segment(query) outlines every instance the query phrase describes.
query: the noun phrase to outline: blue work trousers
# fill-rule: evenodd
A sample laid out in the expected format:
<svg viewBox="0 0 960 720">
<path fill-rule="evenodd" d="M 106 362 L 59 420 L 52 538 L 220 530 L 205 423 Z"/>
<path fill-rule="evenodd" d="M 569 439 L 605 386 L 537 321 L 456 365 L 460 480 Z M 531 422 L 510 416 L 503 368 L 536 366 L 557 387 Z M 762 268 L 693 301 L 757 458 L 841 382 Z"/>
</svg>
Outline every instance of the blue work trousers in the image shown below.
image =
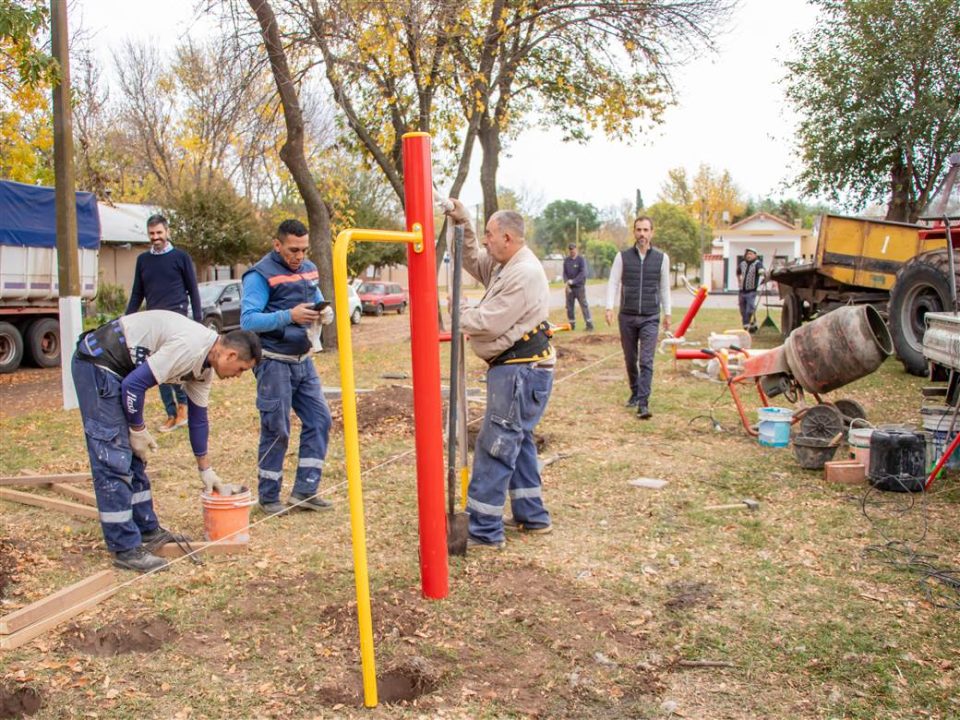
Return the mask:
<svg viewBox="0 0 960 720">
<path fill-rule="evenodd" d="M 640 405 L 647 405 L 651 393 L 653 373 L 654 357 L 659 331 L 659 314 L 635 315 L 619 313 L 619 329 L 628 380 L 631 390 L 631 396 L 638 399 Z"/>
<path fill-rule="evenodd" d="M 756 290 L 752 291 L 746 291 L 740 290 L 738 299 L 739 309 L 742 321 L 742 327 L 748 330 L 753 323 L 754 315 L 757 305 L 758 294 Z"/>
<path fill-rule="evenodd" d="M 327 451 L 330 427 L 332 420 L 313 361 L 309 358 L 297 363 L 290 363 L 265 357 L 253 370 L 257 380 L 257 407 L 260 412 L 261 428 L 258 455 L 259 503 L 278 502 L 283 476 L 283 463 L 290 437 L 290 414 L 292 408 L 302 423 L 298 464 L 293 492 L 308 496 L 317 494 Z"/>
<path fill-rule="evenodd" d="M 153 507 L 150 483 L 145 471 L 145 464 L 133 454 L 129 442 L 129 428 L 123 411 L 121 397 L 121 380 L 115 374 L 75 357 L 72 363 L 72 372 L 84 429 L 101 526 L 108 549 L 114 553 L 135 548 L 142 544 L 141 534 L 157 529 L 159 523 Z"/>
<path fill-rule="evenodd" d="M 499 543 L 504 539 L 503 515 L 508 494 L 513 516 L 521 524 L 532 527 L 550 526 L 550 516 L 543 503 L 542 486 L 533 431 L 544 414 L 553 385 L 553 368 L 533 367 L 527 364 L 493 366 L 487 373 L 487 405 L 482 427 L 477 438 L 467 502 L 470 535 L 484 542 Z"/>
<path fill-rule="evenodd" d="M 177 404 L 187 407 L 187 395 L 181 384 L 159 384 L 159 390 L 160 396 L 165 408 L 168 417 L 175 417 L 177 413 Z"/>
</svg>

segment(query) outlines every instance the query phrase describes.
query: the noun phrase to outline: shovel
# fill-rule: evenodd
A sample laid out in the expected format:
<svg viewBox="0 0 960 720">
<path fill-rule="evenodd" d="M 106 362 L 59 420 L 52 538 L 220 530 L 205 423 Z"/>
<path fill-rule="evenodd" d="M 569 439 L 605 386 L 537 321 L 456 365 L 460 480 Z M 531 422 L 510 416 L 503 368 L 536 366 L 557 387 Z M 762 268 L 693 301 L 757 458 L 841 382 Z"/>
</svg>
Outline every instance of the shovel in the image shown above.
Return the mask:
<svg viewBox="0 0 960 720">
<path fill-rule="evenodd" d="M 451 355 L 448 424 L 448 456 L 447 479 L 448 508 L 447 517 L 447 547 L 449 555 L 466 555 L 468 532 L 468 514 L 456 511 L 457 443 L 458 406 L 461 396 L 466 397 L 461 391 L 464 379 L 461 368 L 464 367 L 462 337 L 460 331 L 459 307 L 461 287 L 462 269 L 461 255 L 463 240 L 463 228 L 458 226 L 454 230 L 451 324 Z M 465 450 L 467 439 L 464 432 L 461 442 Z"/>
</svg>

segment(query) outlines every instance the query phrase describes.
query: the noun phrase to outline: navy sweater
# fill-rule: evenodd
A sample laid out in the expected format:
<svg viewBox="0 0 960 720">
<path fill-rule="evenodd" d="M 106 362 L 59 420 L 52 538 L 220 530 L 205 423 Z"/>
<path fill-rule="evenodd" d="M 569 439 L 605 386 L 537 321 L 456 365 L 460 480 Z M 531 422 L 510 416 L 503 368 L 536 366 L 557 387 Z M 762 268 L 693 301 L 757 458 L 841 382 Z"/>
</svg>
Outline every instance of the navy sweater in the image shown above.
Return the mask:
<svg viewBox="0 0 960 720">
<path fill-rule="evenodd" d="M 132 292 L 125 314 L 137 312 L 145 299 L 147 310 L 168 310 L 187 315 L 188 296 L 191 303 L 194 320 L 200 322 L 202 318 L 202 308 L 193 264 L 188 254 L 182 250 L 175 248 L 159 256 L 148 251 L 140 254 L 137 259 Z"/>
</svg>

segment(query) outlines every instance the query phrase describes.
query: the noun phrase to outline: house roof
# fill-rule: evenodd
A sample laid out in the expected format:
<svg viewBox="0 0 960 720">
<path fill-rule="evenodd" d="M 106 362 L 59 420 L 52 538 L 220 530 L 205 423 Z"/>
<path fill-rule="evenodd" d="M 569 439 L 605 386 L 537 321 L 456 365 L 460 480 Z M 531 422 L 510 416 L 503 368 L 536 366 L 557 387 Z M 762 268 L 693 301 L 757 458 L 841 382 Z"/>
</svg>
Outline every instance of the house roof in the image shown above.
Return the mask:
<svg viewBox="0 0 960 720">
<path fill-rule="evenodd" d="M 781 225 L 786 229 L 795 230 L 795 226 L 779 217 L 766 212 L 758 212 L 740 221 L 729 226 L 728 230 L 745 229 L 744 226 L 752 222 L 759 220 L 768 220 L 773 221 Z"/>
<path fill-rule="evenodd" d="M 160 211 L 158 206 L 124 203 L 116 203 L 112 206 L 100 203 L 98 208 L 101 222 L 102 242 L 113 244 L 147 244 L 149 240 L 146 230 L 146 221 L 152 215 Z"/>
</svg>

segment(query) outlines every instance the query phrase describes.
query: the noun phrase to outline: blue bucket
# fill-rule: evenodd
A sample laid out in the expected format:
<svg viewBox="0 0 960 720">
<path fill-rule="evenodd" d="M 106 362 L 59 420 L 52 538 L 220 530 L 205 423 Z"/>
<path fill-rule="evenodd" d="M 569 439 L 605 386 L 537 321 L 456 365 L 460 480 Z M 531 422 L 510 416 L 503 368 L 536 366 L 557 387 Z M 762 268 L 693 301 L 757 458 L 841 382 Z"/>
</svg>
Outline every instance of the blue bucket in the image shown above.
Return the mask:
<svg viewBox="0 0 960 720">
<path fill-rule="evenodd" d="M 793 417 L 793 410 L 779 407 L 765 407 L 758 410 L 759 428 L 758 442 L 762 445 L 772 447 L 787 447 L 790 439 L 790 430 Z"/>
</svg>

